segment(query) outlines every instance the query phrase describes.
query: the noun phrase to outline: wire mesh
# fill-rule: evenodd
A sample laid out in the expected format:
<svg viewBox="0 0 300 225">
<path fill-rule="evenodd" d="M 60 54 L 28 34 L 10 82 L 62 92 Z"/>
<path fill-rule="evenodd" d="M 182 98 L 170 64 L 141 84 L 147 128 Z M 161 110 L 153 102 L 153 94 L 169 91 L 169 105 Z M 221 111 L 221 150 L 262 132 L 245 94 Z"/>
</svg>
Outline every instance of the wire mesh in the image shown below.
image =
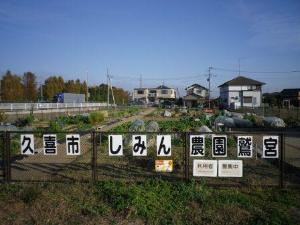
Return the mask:
<svg viewBox="0 0 300 225">
<path fill-rule="evenodd" d="M 78 181 L 85 182 L 93 180 L 118 180 L 132 182 L 143 181 L 149 178 L 158 178 L 173 181 L 193 180 L 207 185 L 236 186 L 300 186 L 300 133 L 277 132 L 272 134 L 279 137 L 279 157 L 274 159 L 262 158 L 263 137 L 271 134 L 267 131 L 256 132 L 239 132 L 221 133 L 217 135 L 227 135 L 227 142 L 228 152 L 226 157 L 213 157 L 211 134 L 206 134 L 205 141 L 205 156 L 201 157 L 190 156 L 190 135 L 200 134 L 202 133 L 188 133 L 184 132 L 170 133 L 111 133 L 107 132 L 59 133 L 51 132 L 47 134 L 56 134 L 57 140 L 57 155 L 44 155 L 43 136 L 43 132 L 0 132 L 0 164 L 1 168 L 0 181 L 40 181 L 61 182 Z M 193 161 L 198 159 L 213 160 L 243 160 L 243 177 L 199 177 L 193 176 Z M 253 154 L 251 158 L 239 158 L 237 152 L 237 136 L 252 136 L 253 148 Z M 171 156 L 157 156 L 157 141 L 158 135 L 171 135 Z M 109 135 L 122 135 L 123 152 L 122 156 L 109 156 Z M 66 144 L 66 135 L 79 134 L 81 155 L 67 155 Z M 133 135 L 146 135 L 147 156 L 133 156 L 134 148 Z M 21 137 L 25 134 L 32 134 L 34 138 L 34 155 L 21 155 Z M 173 170 L 166 172 L 158 171 L 156 166 L 163 161 L 158 160 L 171 160 L 173 166 Z"/>
<path fill-rule="evenodd" d="M 90 155 L 91 151 L 91 133 L 84 133 L 80 134 L 80 155 L 66 155 L 66 133 L 56 133 L 57 141 L 57 155 L 44 155 L 43 140 L 43 133 L 34 133 L 34 155 L 25 155 L 21 154 L 21 133 L 11 133 L 11 157 L 10 161 L 11 169 L 11 180 L 14 181 L 87 181 L 91 179 L 90 174 L 90 167 L 91 159 Z"/>
<path fill-rule="evenodd" d="M 213 157 L 212 152 L 212 148 L 211 135 L 206 135 L 205 141 L 206 145 L 204 157 L 199 157 L 189 156 L 189 176 L 191 179 L 198 180 L 204 184 L 211 185 L 238 186 L 246 186 L 250 185 L 261 186 L 275 186 L 279 184 L 280 180 L 280 174 L 279 159 L 270 159 L 262 158 L 262 152 L 263 138 L 264 134 L 255 134 L 251 135 L 238 133 L 231 133 L 226 135 L 227 137 L 227 157 Z M 193 161 L 197 159 L 212 160 L 242 160 L 243 167 L 242 168 L 242 177 L 220 177 L 218 173 L 216 177 L 199 177 L 193 176 Z M 253 153 L 251 158 L 242 158 L 238 157 L 237 140 L 237 136 L 252 136 Z M 188 148 L 189 150 L 189 143 Z"/>
<path fill-rule="evenodd" d="M 284 177 L 285 185 L 288 186 L 292 186 L 299 185 L 300 183 L 300 134 L 298 133 L 294 133 L 292 134 L 288 134 L 284 135 L 284 163 L 283 167 L 284 173 Z"/>
<path fill-rule="evenodd" d="M 147 156 L 133 156 L 132 134 L 128 133 L 122 134 L 123 142 L 123 156 L 109 156 L 109 140 L 108 142 L 109 133 L 102 133 L 97 135 L 98 136 L 97 161 L 97 179 L 102 180 L 111 179 L 115 180 L 138 181 L 142 181 L 148 178 L 160 178 L 168 180 L 184 180 L 184 154 L 185 150 L 184 141 L 184 133 L 163 134 L 166 135 L 171 135 L 172 144 L 171 149 L 171 156 L 157 156 L 156 142 L 157 134 L 151 133 L 143 134 L 141 135 L 146 135 L 147 145 Z M 168 172 L 157 172 L 155 166 L 158 163 L 157 160 L 172 160 L 173 166 L 173 170 Z"/>
</svg>

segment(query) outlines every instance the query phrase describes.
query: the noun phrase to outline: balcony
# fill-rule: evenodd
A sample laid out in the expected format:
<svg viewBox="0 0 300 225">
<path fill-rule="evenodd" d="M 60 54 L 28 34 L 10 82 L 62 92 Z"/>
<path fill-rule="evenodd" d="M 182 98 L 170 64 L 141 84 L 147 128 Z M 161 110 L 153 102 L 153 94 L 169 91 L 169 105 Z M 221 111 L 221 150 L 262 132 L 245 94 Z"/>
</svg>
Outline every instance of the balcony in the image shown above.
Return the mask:
<svg viewBox="0 0 300 225">
<path fill-rule="evenodd" d="M 149 92 L 148 97 L 155 98 L 156 98 L 157 94 L 156 96 L 156 93 L 150 93 Z"/>
</svg>

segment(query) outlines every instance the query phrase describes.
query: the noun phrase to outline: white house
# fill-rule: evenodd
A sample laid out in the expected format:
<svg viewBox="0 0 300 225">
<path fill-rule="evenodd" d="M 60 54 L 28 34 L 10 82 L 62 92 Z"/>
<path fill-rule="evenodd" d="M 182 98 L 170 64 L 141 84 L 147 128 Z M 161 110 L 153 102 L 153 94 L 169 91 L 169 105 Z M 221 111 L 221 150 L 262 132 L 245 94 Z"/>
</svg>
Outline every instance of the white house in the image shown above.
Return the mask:
<svg viewBox="0 0 300 225">
<path fill-rule="evenodd" d="M 220 90 L 220 99 L 222 103 L 225 108 L 229 108 L 250 107 L 260 107 L 262 102 L 262 85 L 265 85 L 265 83 L 241 76 L 239 76 L 219 86 Z"/>
<path fill-rule="evenodd" d="M 133 101 L 135 101 L 142 102 L 146 104 L 151 103 L 159 103 L 165 101 L 175 101 L 176 97 L 176 93 L 175 89 L 162 85 L 161 85 L 156 88 L 135 88 L 133 91 Z"/>
</svg>

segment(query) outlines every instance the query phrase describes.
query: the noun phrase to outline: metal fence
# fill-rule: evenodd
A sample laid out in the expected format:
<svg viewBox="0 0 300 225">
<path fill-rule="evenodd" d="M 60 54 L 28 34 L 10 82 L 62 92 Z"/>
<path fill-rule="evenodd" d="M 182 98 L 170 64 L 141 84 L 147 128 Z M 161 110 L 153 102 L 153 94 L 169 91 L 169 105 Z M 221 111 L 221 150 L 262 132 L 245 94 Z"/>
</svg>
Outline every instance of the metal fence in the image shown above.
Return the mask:
<svg viewBox="0 0 300 225">
<path fill-rule="evenodd" d="M 285 119 L 291 118 L 299 120 L 300 118 L 300 107 L 283 108 L 273 107 L 256 107 L 252 108 L 250 107 L 246 107 L 244 108 L 240 108 L 234 111 L 245 113 L 254 113 L 260 116 L 275 116 L 280 118 Z"/>
<path fill-rule="evenodd" d="M 79 103 L 73 102 L 75 103 L 0 103 L 0 110 L 7 111 L 28 111 L 35 110 L 33 111 L 39 110 L 43 110 L 60 109 L 79 108 L 83 108 L 102 107 L 106 107 L 108 103 L 99 103 L 91 102 Z M 109 106 L 114 106 L 111 104 L 109 104 Z"/>
<path fill-rule="evenodd" d="M 99 132 L 93 131 L 72 133 L 80 135 L 81 154 L 77 156 L 66 155 L 66 147 L 65 136 L 71 133 L 63 132 L 56 133 L 58 154 L 52 156 L 44 155 L 42 139 L 44 132 L 0 132 L 1 158 L 1 166 L 0 179 L 5 182 L 87 182 L 101 180 L 120 180 L 128 182 L 144 181 L 149 178 L 158 178 L 173 181 L 185 181 L 194 180 L 208 185 L 233 186 L 300 186 L 300 132 L 282 132 L 237 132 L 215 133 L 221 135 L 227 135 L 228 145 L 228 153 L 226 158 L 217 158 L 226 160 L 243 160 L 243 176 L 231 178 L 219 177 L 193 177 L 193 161 L 197 159 L 217 159 L 212 156 L 211 147 L 211 133 L 191 133 L 187 132 L 149 133 L 140 132 L 130 133 Z M 275 159 L 262 158 L 263 135 L 274 135 L 279 136 L 279 157 Z M 253 139 L 253 157 L 245 159 L 237 158 L 236 138 L 240 135 L 251 135 Z M 191 157 L 189 149 L 189 136 L 196 134 L 206 135 L 205 157 Z M 171 135 L 172 145 L 172 155 L 165 157 L 158 157 L 156 153 L 156 136 L 164 134 Z M 133 134 L 147 135 L 147 156 L 132 156 L 131 138 Z M 121 134 L 123 138 L 123 156 L 108 156 L 108 136 L 112 134 Z M 34 134 L 35 155 L 22 155 L 20 149 L 20 138 L 21 134 Z M 155 163 L 157 159 L 164 160 L 173 160 L 173 172 L 155 172 Z"/>
</svg>

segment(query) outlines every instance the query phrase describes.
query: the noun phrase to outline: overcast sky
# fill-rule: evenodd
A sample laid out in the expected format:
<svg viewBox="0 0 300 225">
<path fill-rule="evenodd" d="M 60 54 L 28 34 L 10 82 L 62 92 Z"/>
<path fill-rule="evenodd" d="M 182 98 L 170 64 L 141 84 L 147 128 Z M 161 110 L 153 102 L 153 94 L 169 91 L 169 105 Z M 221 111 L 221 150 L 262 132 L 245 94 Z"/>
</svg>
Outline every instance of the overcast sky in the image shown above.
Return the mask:
<svg viewBox="0 0 300 225">
<path fill-rule="evenodd" d="M 263 91 L 279 91 L 283 88 L 300 88 L 300 73 L 284 73 L 292 70 L 300 70 L 300 0 L 261 1 L 225 0 L 216 1 L 186 0 L 110 0 L 105 1 L 53 0 L 0 0 L 0 70 L 2 74 L 8 69 L 21 75 L 24 71 L 34 71 L 41 81 L 50 75 L 61 75 L 66 79 L 86 79 L 86 70 L 89 75 L 89 85 L 95 85 L 106 81 L 106 67 L 114 77 L 112 81 L 114 85 L 130 90 L 134 87 L 139 87 L 139 76 L 143 76 L 143 86 L 155 87 L 162 84 L 179 89 L 181 93 L 188 84 L 197 83 L 207 87 L 206 75 L 209 66 L 237 71 L 211 70 L 216 75 L 211 79 L 214 97 L 218 94 L 217 86 L 238 75 L 238 58 L 242 69 L 241 74 L 266 83 Z M 282 71 L 283 73 L 251 73 L 258 71 Z"/>
</svg>

